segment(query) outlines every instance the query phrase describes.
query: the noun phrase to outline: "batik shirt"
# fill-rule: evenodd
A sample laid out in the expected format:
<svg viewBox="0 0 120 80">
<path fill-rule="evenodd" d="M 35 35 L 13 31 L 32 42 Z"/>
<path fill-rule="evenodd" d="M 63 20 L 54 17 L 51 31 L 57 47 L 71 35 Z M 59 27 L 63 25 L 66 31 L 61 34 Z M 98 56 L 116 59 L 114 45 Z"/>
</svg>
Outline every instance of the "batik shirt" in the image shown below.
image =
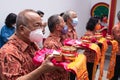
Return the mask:
<svg viewBox="0 0 120 80">
<path fill-rule="evenodd" d="M 62 39 L 61 36 L 54 34 L 50 34 L 50 36 L 47 36 L 49 37 L 45 40 L 44 45 L 45 48 L 53 49 L 57 50 L 61 49 L 59 48 L 62 47 L 62 41 L 61 43 Z M 64 71 L 56 70 L 52 72 L 47 74 L 48 75 L 52 78 L 47 79 L 50 80 L 69 80 L 69 76 L 68 72 L 63 69 L 63 70 Z"/>
<path fill-rule="evenodd" d="M 44 40 L 44 45 L 42 45 L 46 48 L 53 49 L 57 49 L 55 50 L 61 49 L 59 48 L 63 45 L 62 42 L 62 37 L 57 35 L 52 34 L 51 33 L 49 37 L 48 35 L 48 39 L 47 37 L 45 41 Z"/>
<path fill-rule="evenodd" d="M 36 65 L 35 67 L 32 60 L 34 53 L 34 52 L 38 50 L 38 48 L 34 43 L 30 44 L 29 45 L 21 40 L 15 35 L 13 35 L 10 39 L 0 50 L 0 76 L 2 79 L 3 80 L 16 80 L 16 78 L 17 78 L 24 75 L 29 73 L 35 69 L 36 67 Z"/>
<path fill-rule="evenodd" d="M 62 37 L 62 39 L 63 41 L 68 38 L 73 39 L 77 39 L 77 37 L 78 39 L 77 34 L 75 29 L 71 29 L 73 30 L 68 30 L 67 34 L 63 34 Z"/>
<path fill-rule="evenodd" d="M 31 72 L 37 68 L 39 66 L 35 66 L 35 65 L 32 60 L 33 57 L 35 52 L 39 49 L 34 43 L 32 43 L 28 44 L 19 39 L 18 37 L 14 35 L 15 36 L 12 36 L 8 42 L 1 48 L 0 53 L 0 78 L 3 78 L 1 79 L 0 80 L 15 80 L 19 77 L 27 74 Z M 38 80 L 69 80 L 65 78 L 67 77 L 64 70 L 64 72 L 60 72 L 59 70 L 55 70 L 57 71 L 53 71 L 49 73 L 46 73 L 40 74 L 40 76 Z"/>
</svg>

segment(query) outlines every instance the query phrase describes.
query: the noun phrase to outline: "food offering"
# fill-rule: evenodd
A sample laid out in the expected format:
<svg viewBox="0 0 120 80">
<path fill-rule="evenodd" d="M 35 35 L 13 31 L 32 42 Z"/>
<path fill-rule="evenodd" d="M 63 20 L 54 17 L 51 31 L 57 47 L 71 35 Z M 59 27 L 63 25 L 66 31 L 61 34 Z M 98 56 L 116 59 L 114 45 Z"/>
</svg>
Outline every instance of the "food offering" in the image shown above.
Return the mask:
<svg viewBox="0 0 120 80">
<path fill-rule="evenodd" d="M 75 47 L 71 46 L 65 46 L 61 47 L 61 54 L 62 54 L 65 61 L 65 62 L 69 62 L 74 61 L 76 57 L 78 54 L 77 53 L 77 49 Z"/>
<path fill-rule="evenodd" d="M 98 41 L 99 40 L 103 37 L 101 33 L 95 33 L 95 37 Z"/>
<path fill-rule="evenodd" d="M 83 45 L 84 44 L 88 44 L 92 42 L 89 40 L 82 40 Z"/>
<path fill-rule="evenodd" d="M 63 62 L 63 57 L 61 53 L 55 50 L 54 50 L 52 54 L 53 54 L 54 57 L 57 62 Z"/>
<path fill-rule="evenodd" d="M 96 39 L 92 36 L 83 36 L 82 38 L 81 36 L 81 40 L 83 44 L 88 44 L 92 42 L 93 42 L 97 41 L 93 39 Z"/>
<path fill-rule="evenodd" d="M 81 40 L 71 39 L 65 39 L 63 43 L 65 44 L 63 45 L 69 46 L 80 47 L 82 43 Z"/>
<path fill-rule="evenodd" d="M 81 40 L 86 40 L 90 41 L 92 37 L 93 36 L 83 36 L 82 35 Z"/>
<path fill-rule="evenodd" d="M 111 35 L 107 35 L 106 38 L 108 40 L 113 40 L 113 37 Z"/>
</svg>

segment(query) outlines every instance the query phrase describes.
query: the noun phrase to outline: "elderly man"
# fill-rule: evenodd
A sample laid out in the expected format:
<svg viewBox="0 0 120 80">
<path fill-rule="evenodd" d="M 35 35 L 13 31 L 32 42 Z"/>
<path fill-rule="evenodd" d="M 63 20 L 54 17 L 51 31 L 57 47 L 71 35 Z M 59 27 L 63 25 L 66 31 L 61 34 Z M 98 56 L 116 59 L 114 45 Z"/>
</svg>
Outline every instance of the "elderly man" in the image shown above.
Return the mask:
<svg viewBox="0 0 120 80">
<path fill-rule="evenodd" d="M 63 38 L 66 39 L 66 38 L 77 39 L 77 34 L 75 28 L 77 26 L 78 22 L 78 20 L 76 12 L 72 10 L 71 10 L 64 12 L 64 14 L 62 16 L 68 27 L 68 31 L 66 35 L 63 35 Z"/>
<path fill-rule="evenodd" d="M 19 13 L 16 22 L 16 32 L 9 40 L 0 50 L 0 76 L 1 80 L 34 80 L 48 80 L 47 77 L 44 76 L 44 73 L 54 70 L 56 67 L 49 61 L 54 57 L 50 57 L 45 60 L 42 65 L 37 67 L 37 66 L 34 65 L 32 59 L 34 55 L 34 52 L 39 49 L 35 43 L 37 41 L 41 40 L 42 37 L 33 37 L 36 36 L 41 36 L 42 31 L 41 29 L 42 21 L 40 16 L 33 10 L 31 10 L 27 9 Z"/>
<path fill-rule="evenodd" d="M 58 15 L 55 15 L 51 16 L 48 20 L 48 25 L 50 32 L 50 36 L 49 34 L 48 39 L 47 37 L 44 43 L 44 47 L 51 49 L 57 49 L 55 50 L 61 49 L 59 48 L 63 46 L 62 41 L 62 36 L 64 32 L 65 34 L 68 30 L 67 31 L 67 26 L 66 26 L 64 21 L 62 17 Z M 60 70 L 56 70 L 53 72 L 50 73 L 52 74 L 48 74 L 52 77 L 56 77 L 55 78 L 54 80 L 69 80 L 68 76 L 68 72 L 64 71 L 66 70 L 58 71 Z M 54 79 L 50 79 L 48 80 L 52 80 Z"/>
<path fill-rule="evenodd" d="M 78 38 L 77 35 L 75 28 L 77 26 L 78 22 L 78 20 L 76 12 L 72 10 L 71 10 L 64 12 L 64 14 L 62 16 L 68 27 L 68 31 L 67 34 L 63 35 L 62 38 L 63 36 L 63 41 L 68 38 L 73 39 L 77 39 Z M 75 75 L 72 73 L 70 73 L 70 80 L 75 80 Z"/>
<path fill-rule="evenodd" d="M 114 27 L 113 25 L 112 34 L 113 36 L 116 41 L 118 41 L 118 42 L 119 49 L 117 50 L 119 50 L 116 56 L 116 63 L 114 73 L 114 77 L 110 80 L 118 80 L 118 77 L 120 73 L 120 10 L 117 15 L 119 21 Z"/>
</svg>

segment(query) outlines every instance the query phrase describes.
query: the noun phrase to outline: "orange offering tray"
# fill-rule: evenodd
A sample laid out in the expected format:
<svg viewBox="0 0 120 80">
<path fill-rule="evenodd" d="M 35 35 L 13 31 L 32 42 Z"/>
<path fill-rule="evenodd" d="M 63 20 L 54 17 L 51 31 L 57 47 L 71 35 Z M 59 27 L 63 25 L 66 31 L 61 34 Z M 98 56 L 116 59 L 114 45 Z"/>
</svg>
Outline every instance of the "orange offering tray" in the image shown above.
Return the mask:
<svg viewBox="0 0 120 80">
<path fill-rule="evenodd" d="M 65 61 L 65 62 L 69 62 L 74 61 L 77 55 L 77 49 L 75 47 L 71 46 L 65 46 L 61 47 L 61 54 L 62 54 Z"/>
</svg>

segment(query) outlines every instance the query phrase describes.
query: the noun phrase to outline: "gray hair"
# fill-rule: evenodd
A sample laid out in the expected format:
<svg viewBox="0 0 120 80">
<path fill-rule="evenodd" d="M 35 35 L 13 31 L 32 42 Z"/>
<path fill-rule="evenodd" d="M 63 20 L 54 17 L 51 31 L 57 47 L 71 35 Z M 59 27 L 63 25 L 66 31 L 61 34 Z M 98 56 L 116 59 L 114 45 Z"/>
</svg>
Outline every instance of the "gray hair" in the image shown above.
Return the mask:
<svg viewBox="0 0 120 80">
<path fill-rule="evenodd" d="M 120 10 L 117 14 L 118 19 L 120 22 Z"/>
<path fill-rule="evenodd" d="M 72 12 L 76 12 L 72 10 L 69 10 L 65 12 L 62 17 L 63 17 L 63 18 L 66 23 L 68 19 L 71 18 Z"/>
<path fill-rule="evenodd" d="M 64 16 L 62 16 L 65 22 L 68 22 L 66 21 L 70 18 L 70 14 L 69 11 L 67 11 L 62 15 Z"/>
<path fill-rule="evenodd" d="M 48 18 L 48 27 L 51 33 L 53 33 L 55 29 L 56 25 L 60 23 L 59 16 L 60 15 L 56 14 L 51 16 Z"/>
</svg>

